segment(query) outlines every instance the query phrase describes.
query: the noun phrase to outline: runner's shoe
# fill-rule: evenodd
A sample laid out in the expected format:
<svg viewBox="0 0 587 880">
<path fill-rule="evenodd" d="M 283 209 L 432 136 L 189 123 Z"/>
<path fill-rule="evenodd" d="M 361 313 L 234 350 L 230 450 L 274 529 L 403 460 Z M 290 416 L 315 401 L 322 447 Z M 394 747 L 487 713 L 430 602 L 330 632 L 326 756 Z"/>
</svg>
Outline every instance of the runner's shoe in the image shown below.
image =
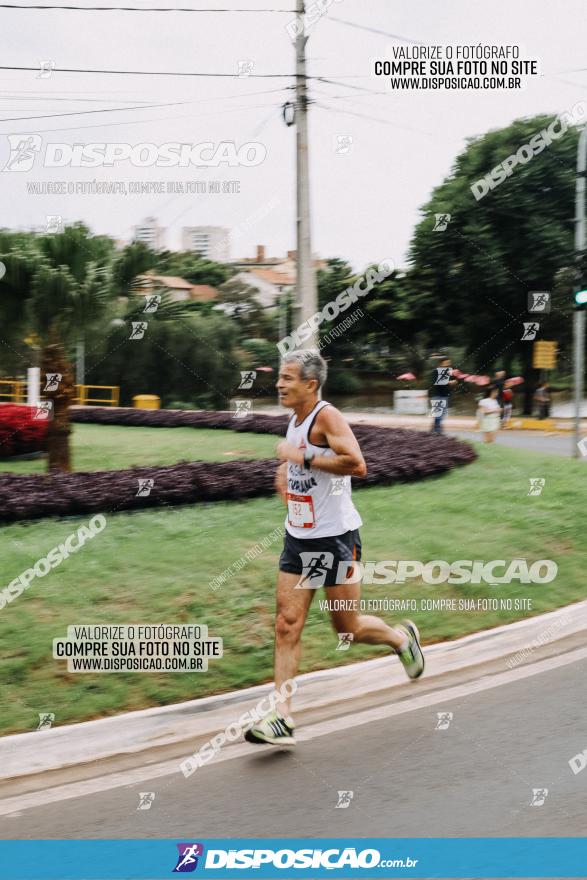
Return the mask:
<svg viewBox="0 0 587 880">
<path fill-rule="evenodd" d="M 274 711 L 245 731 L 245 738 L 249 743 L 258 744 L 289 745 L 296 745 L 294 723 L 291 717 L 285 718 L 275 711 Z"/>
<path fill-rule="evenodd" d="M 419 632 L 413 621 L 406 620 L 396 628 L 406 634 L 409 640 L 409 645 L 405 650 L 396 652 L 405 669 L 407 676 L 412 679 L 415 679 L 422 675 L 425 665 L 424 657 L 419 640 Z"/>
</svg>

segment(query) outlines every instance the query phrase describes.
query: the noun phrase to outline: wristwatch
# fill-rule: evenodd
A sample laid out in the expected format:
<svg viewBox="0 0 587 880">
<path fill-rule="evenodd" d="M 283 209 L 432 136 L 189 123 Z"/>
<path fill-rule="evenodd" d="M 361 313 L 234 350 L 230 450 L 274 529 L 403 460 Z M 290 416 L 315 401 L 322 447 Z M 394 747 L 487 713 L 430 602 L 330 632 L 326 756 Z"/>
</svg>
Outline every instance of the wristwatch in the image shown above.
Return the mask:
<svg viewBox="0 0 587 880">
<path fill-rule="evenodd" d="M 315 458 L 315 454 L 313 453 L 304 452 L 303 458 L 304 468 L 306 470 L 310 470 L 312 462 Z"/>
</svg>

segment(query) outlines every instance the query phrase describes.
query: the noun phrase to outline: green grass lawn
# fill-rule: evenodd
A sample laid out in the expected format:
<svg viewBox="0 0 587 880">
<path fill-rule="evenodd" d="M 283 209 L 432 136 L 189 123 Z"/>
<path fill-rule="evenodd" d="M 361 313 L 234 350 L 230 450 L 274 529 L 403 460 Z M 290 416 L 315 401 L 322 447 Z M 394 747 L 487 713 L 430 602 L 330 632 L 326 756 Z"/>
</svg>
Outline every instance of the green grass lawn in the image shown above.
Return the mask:
<svg viewBox="0 0 587 880">
<path fill-rule="evenodd" d="M 87 471 L 121 469 L 137 466 L 174 464 L 184 460 L 208 460 L 221 461 L 242 458 L 265 458 L 274 457 L 275 446 L 278 439 L 274 436 L 207 429 L 133 427 L 74 423 L 72 442 L 73 466 L 76 471 Z M 41 473 L 46 471 L 45 457 L 33 460 L 11 462 L 0 459 L 0 472 L 5 471 L 16 473 Z"/>
<path fill-rule="evenodd" d="M 271 680 L 274 595 L 279 539 L 214 592 L 208 583 L 283 522 L 284 509 L 279 498 L 266 498 L 246 502 L 204 504 L 109 515 L 106 530 L 0 611 L 0 729 L 4 732 L 34 729 L 40 712 L 55 712 L 55 725 L 189 699 Z M 548 585 L 464 586 L 409 584 L 364 587 L 365 598 L 532 597 L 532 611 L 456 613 L 419 611 L 413 615 L 426 643 L 448 639 L 585 598 L 586 542 L 584 536 L 584 465 L 570 460 L 496 446 L 479 448 L 480 460 L 443 476 L 415 483 L 361 490 L 354 496 L 363 520 L 363 560 L 404 559 L 429 560 L 551 558 L 560 566 L 556 580 Z M 208 673 L 67 674 L 65 662 L 52 659 L 52 639 L 64 635 L 69 624 L 191 622 L 208 624 L 210 634 L 224 638 L 224 658 L 211 662 Z M 0 586 L 4 586 L 88 519 L 84 517 L 9 525 L 0 530 Z M 302 672 L 380 655 L 386 649 L 356 645 L 346 652 L 336 652 L 337 639 L 315 599 L 303 638 Z M 203 442 L 202 434 L 214 434 L 207 458 L 220 458 L 224 451 L 249 450 L 247 454 L 269 455 L 275 438 L 196 431 L 193 443 Z M 167 460 L 171 453 L 168 433 L 185 436 L 183 429 L 153 429 L 164 447 L 152 445 L 150 462 Z M 528 496 L 529 477 L 545 477 L 546 483 L 542 496 Z M 134 444 L 125 461 L 144 463 L 142 446 Z M 109 444 L 108 467 L 123 459 Z M 120 429 L 140 436 L 143 429 Z M 87 452 L 87 462 L 95 461 L 95 455 Z M 384 619 L 393 620 L 393 614 L 382 612 Z"/>
</svg>

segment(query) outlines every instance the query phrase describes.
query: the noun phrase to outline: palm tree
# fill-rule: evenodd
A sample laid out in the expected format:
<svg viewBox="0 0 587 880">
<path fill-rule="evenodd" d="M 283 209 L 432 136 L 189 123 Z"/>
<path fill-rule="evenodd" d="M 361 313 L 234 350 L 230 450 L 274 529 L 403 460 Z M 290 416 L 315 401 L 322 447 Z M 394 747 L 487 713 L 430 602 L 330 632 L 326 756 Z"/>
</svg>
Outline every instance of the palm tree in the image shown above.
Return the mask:
<svg viewBox="0 0 587 880">
<path fill-rule="evenodd" d="M 70 470 L 69 437 L 70 433 L 68 408 L 75 395 L 70 356 L 75 346 L 83 349 L 86 336 L 106 311 L 112 298 L 109 268 L 113 251 L 113 243 L 102 237 L 92 237 L 85 226 L 77 224 L 54 236 L 30 236 L 28 241 L 10 241 L 0 237 L 0 244 L 7 246 L 8 253 L 0 255 L 0 259 L 6 266 L 6 274 L 0 281 L 0 315 L 4 336 L 13 352 L 11 366 L 22 369 L 22 362 L 30 362 L 30 351 L 24 347 L 24 338 L 32 334 L 38 344 L 37 359 L 43 373 L 43 394 L 53 402 L 53 414 L 49 429 L 48 470 Z M 47 387 L 47 374 L 57 374 L 63 376 L 56 388 Z M 83 384 L 83 366 L 78 380 Z"/>
<path fill-rule="evenodd" d="M 105 266 L 111 265 L 114 252 L 114 245 L 112 240 L 104 236 L 92 236 L 88 228 L 82 223 L 77 223 L 54 235 L 43 236 L 38 239 L 39 248 L 49 264 L 54 267 L 66 266 L 78 287 L 78 293 L 74 307 L 74 330 L 76 353 L 76 384 L 81 385 L 85 384 L 85 352 L 86 336 L 91 323 L 102 315 L 104 308 L 104 295 Z"/>
<path fill-rule="evenodd" d="M 34 276 L 32 292 L 27 304 L 30 325 L 41 341 L 41 369 L 45 382 L 44 394 L 54 404 L 48 435 L 48 469 L 69 471 L 71 467 L 69 444 L 70 431 L 69 408 L 75 395 L 71 363 L 67 353 L 76 342 L 79 351 L 80 340 L 84 341 L 88 330 L 107 310 L 110 299 L 110 282 L 108 270 L 91 262 L 85 266 L 85 275 L 78 282 L 65 264 L 55 268 L 46 264 L 40 266 Z M 50 385 L 47 379 L 48 374 L 60 376 L 57 384 Z"/>
<path fill-rule="evenodd" d="M 6 270 L 0 282 L 0 334 L 3 343 L 2 354 L 3 365 L 10 376 L 22 372 L 24 364 L 28 364 L 28 352 L 24 341 L 29 330 L 25 305 L 31 290 L 35 274 L 42 262 L 39 252 L 29 246 L 19 246 L 0 254 L 0 259 Z"/>
</svg>

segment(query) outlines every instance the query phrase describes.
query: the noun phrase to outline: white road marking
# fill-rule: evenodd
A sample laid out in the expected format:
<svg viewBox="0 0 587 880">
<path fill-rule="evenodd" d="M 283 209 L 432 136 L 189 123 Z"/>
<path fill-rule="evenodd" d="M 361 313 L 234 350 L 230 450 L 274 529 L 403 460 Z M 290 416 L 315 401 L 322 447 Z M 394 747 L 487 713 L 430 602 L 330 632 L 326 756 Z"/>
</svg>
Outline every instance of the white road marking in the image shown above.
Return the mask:
<svg viewBox="0 0 587 880">
<path fill-rule="evenodd" d="M 409 699 L 397 704 L 391 704 L 370 709 L 307 726 L 295 734 L 298 742 L 304 742 L 340 731 L 418 710 L 433 705 L 458 699 L 550 671 L 587 658 L 587 648 L 580 648 L 562 655 L 548 658 L 520 668 L 499 673 L 460 685 L 449 687 Z M 18 812 L 69 799 L 78 798 L 121 787 L 141 784 L 153 779 L 177 774 L 184 781 L 179 765 L 182 757 L 161 763 L 123 771 L 92 779 L 62 785 L 0 800 L 0 816 L 8 817 Z M 208 766 L 259 752 L 259 748 L 244 742 L 224 748 Z M 188 784 L 199 778 L 196 771 L 186 782 Z"/>
</svg>

